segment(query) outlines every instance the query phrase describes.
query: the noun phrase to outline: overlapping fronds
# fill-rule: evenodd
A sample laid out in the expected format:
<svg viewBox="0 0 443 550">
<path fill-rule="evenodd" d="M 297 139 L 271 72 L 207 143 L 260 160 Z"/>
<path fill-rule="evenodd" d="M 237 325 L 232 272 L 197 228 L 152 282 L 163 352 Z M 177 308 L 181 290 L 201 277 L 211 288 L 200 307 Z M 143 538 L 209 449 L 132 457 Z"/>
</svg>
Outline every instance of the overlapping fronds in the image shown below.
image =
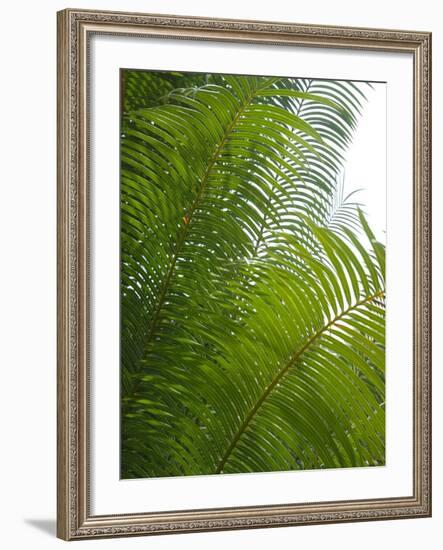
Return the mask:
<svg viewBox="0 0 443 550">
<path fill-rule="evenodd" d="M 169 89 L 160 77 L 162 102 L 156 101 L 157 89 L 138 95 L 136 85 L 130 97 L 149 97 L 145 103 L 128 99 L 123 117 L 121 148 L 121 277 L 122 443 L 122 477 L 141 477 L 261 471 L 382 464 L 384 459 L 384 248 L 375 239 L 364 217 L 353 207 L 337 206 L 337 181 L 344 152 L 353 135 L 363 91 L 353 83 L 236 76 L 199 77 Z"/>
</svg>

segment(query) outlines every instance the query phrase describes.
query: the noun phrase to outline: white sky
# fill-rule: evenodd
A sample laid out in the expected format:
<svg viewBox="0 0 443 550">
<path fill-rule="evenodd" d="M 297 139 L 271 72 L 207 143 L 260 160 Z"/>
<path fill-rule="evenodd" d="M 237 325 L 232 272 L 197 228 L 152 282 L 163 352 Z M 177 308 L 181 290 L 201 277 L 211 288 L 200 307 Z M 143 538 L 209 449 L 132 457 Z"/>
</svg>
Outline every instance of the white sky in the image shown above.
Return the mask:
<svg viewBox="0 0 443 550">
<path fill-rule="evenodd" d="M 377 239 L 386 244 L 386 83 L 374 83 L 372 89 L 365 89 L 367 101 L 363 108 L 361 117 L 354 135 L 353 143 L 347 153 L 344 171 L 344 191 L 346 195 L 356 189 L 362 189 L 351 198 L 362 205 L 371 227 Z"/>
</svg>

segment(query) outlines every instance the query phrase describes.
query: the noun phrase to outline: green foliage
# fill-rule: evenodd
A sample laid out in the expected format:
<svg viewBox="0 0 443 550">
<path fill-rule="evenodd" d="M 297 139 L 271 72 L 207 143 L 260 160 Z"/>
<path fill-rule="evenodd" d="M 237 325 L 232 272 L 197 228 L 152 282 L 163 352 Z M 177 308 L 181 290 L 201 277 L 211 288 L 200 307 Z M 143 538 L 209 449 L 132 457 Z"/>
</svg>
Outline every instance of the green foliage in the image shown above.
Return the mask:
<svg viewBox="0 0 443 550">
<path fill-rule="evenodd" d="M 127 112 L 143 108 L 156 106 L 167 102 L 167 97 L 169 93 L 180 88 L 198 87 L 206 83 L 207 79 L 206 75 L 194 73 L 166 72 L 153 72 L 137 70 L 122 70 L 121 78 L 122 90 L 121 90 L 124 102 L 122 111 Z"/>
<path fill-rule="evenodd" d="M 384 463 L 384 247 L 376 241 L 362 212 L 340 193 L 338 182 L 345 150 L 351 141 L 364 95 L 364 86 L 349 82 L 281 78 L 155 73 L 126 70 L 121 145 L 121 308 L 122 478 L 127 478 L 379 465 Z"/>
</svg>

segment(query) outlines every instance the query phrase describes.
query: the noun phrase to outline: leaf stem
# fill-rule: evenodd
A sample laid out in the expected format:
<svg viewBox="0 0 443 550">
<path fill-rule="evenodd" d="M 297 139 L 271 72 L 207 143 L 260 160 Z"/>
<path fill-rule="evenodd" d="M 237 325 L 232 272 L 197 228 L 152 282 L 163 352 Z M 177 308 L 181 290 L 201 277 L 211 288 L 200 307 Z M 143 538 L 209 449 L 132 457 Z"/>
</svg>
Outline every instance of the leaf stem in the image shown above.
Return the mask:
<svg viewBox="0 0 443 550">
<path fill-rule="evenodd" d="M 166 277 L 163 282 L 155 312 L 151 326 L 146 338 L 145 349 L 147 348 L 157 328 L 161 310 L 163 306 L 172 277 L 181 251 L 187 235 L 191 226 L 194 214 L 199 205 L 205 189 L 208 179 L 220 153 L 233 130 L 238 120 L 251 101 L 253 96 L 250 96 L 238 111 L 231 122 L 226 129 L 222 139 L 216 148 L 211 157 L 201 181 L 200 187 L 198 192 L 192 203 L 187 216 L 187 220 L 180 230 L 171 264 Z"/>
</svg>

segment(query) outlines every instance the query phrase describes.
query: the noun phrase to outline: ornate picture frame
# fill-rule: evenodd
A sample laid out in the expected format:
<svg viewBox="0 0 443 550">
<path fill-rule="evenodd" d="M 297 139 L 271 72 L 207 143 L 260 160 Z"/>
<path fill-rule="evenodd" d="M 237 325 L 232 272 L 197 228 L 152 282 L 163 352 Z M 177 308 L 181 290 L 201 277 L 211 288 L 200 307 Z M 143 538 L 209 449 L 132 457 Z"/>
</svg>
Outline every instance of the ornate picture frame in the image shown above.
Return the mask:
<svg viewBox="0 0 443 550">
<path fill-rule="evenodd" d="M 431 33 L 425 32 L 336 27 L 253 21 L 241 21 L 192 17 L 67 9 L 58 13 L 58 169 L 58 385 L 57 395 L 58 413 L 57 534 L 64 540 L 270 527 L 373 520 L 430 517 L 431 510 Z M 248 44 L 342 50 L 356 52 L 403 53 L 411 56 L 413 69 L 413 148 L 412 235 L 405 245 L 412 250 L 413 291 L 408 299 L 412 302 L 413 334 L 404 336 L 410 339 L 413 352 L 411 379 L 413 399 L 412 410 L 412 493 L 404 496 L 299 502 L 277 504 L 170 510 L 157 509 L 148 513 L 141 509 L 133 513 L 95 514 L 92 509 L 90 444 L 91 440 L 91 326 L 93 322 L 90 279 L 91 247 L 91 202 L 90 130 L 91 38 L 97 36 L 187 40 L 205 42 Z"/>
</svg>

